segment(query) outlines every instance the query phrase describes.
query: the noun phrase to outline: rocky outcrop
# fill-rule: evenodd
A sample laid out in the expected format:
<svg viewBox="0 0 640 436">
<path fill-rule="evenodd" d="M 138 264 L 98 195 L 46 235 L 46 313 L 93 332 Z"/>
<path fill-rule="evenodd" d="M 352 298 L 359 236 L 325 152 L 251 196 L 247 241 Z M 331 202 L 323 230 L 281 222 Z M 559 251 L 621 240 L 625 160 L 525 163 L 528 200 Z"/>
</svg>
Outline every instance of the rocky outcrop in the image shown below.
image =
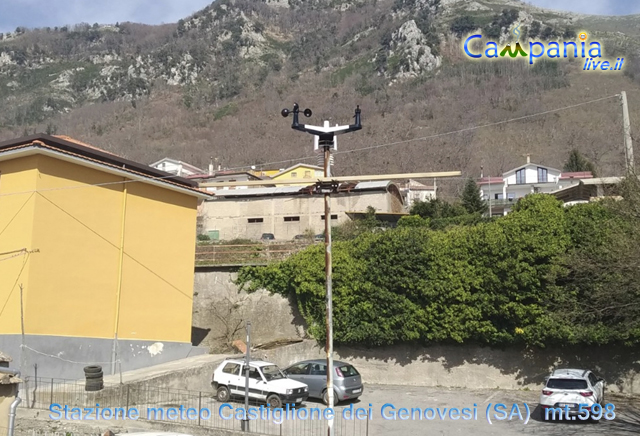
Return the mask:
<svg viewBox="0 0 640 436">
<path fill-rule="evenodd" d="M 441 58 L 433 55 L 431 47 L 428 45 L 426 37 L 416 24 L 415 20 L 411 20 L 404 23 L 399 29 L 394 32 L 392 36 L 388 58 L 393 66 L 397 65 L 395 71 L 391 71 L 392 78 L 397 79 L 404 79 L 418 76 L 425 72 L 429 72 L 440 66 L 441 62 Z"/>
</svg>

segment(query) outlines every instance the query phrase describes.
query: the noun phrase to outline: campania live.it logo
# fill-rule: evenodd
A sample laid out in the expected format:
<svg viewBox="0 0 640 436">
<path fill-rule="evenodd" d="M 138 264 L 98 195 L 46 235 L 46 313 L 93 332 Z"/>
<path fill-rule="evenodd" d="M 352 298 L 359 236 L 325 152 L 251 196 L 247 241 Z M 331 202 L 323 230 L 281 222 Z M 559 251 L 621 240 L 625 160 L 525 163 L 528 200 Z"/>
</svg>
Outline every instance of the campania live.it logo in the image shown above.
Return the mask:
<svg viewBox="0 0 640 436">
<path fill-rule="evenodd" d="M 593 41 L 586 45 L 586 41 L 588 36 L 586 32 L 579 33 L 578 38 L 581 42 L 567 41 L 562 42 L 562 47 L 559 42 L 553 41 L 547 43 L 536 41 L 529 41 L 529 53 L 525 52 L 519 41 L 520 32 L 517 25 L 512 32 L 517 38 L 513 48 L 509 42 L 501 51 L 498 51 L 498 43 L 491 41 L 486 42 L 484 53 L 472 53 L 469 47 L 470 42 L 475 39 L 481 39 L 484 37 L 480 34 L 471 35 L 464 41 L 464 51 L 467 56 L 475 59 L 482 58 L 483 54 L 487 58 L 497 58 L 507 56 L 511 58 L 516 58 L 520 56 L 529 58 L 529 64 L 533 64 L 535 60 L 544 56 L 548 58 L 566 58 L 570 57 L 579 58 L 584 58 L 585 60 L 582 70 L 587 71 L 620 71 L 624 62 L 624 58 L 617 58 L 616 62 L 602 61 L 602 47 L 599 41 Z"/>
</svg>

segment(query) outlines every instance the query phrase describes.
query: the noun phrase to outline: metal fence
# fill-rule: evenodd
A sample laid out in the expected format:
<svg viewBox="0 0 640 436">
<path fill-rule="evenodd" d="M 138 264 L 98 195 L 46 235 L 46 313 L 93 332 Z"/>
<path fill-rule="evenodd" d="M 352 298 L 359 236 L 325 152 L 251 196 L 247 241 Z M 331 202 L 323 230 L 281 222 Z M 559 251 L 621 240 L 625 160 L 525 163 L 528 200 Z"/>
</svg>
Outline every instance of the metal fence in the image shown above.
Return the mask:
<svg viewBox="0 0 640 436">
<path fill-rule="evenodd" d="M 242 432 L 243 416 L 237 414 L 244 410 L 244 399 L 222 403 L 217 401 L 213 392 L 197 391 L 152 387 L 141 384 L 106 384 L 102 390 L 94 392 L 86 391 L 84 381 L 34 377 L 25 377 L 23 399 L 20 407 L 47 410 L 51 419 L 64 419 L 65 407 L 68 418 L 78 420 L 78 413 L 87 414 L 91 408 L 90 416 L 109 421 L 117 425 L 125 425 L 127 421 L 152 421 Z M 254 415 L 249 417 L 249 432 L 275 436 L 320 436 L 327 434 L 328 416 L 324 404 L 309 399 L 305 404 L 285 407 L 281 410 L 268 407 L 265 403 L 251 400 L 249 406 Z M 353 419 L 343 416 L 341 406 L 334 409 L 333 427 L 335 436 L 369 436 L 369 419 Z"/>
<path fill-rule="evenodd" d="M 235 245 L 230 244 L 226 245 L 222 244 L 200 244 L 196 246 L 195 265 L 200 266 L 243 265 L 265 265 L 271 262 L 277 261 L 285 259 L 292 254 L 314 243 L 310 241 L 304 241 L 290 242 L 268 242 L 255 244 Z"/>
<path fill-rule="evenodd" d="M 104 432 L 95 431 L 91 432 L 60 431 L 52 431 L 29 429 L 22 429 L 18 428 L 14 430 L 13 436 L 104 436 Z M 8 434 L 4 428 L 5 432 L 4 433 L 0 427 L 0 435 L 4 436 Z"/>
</svg>

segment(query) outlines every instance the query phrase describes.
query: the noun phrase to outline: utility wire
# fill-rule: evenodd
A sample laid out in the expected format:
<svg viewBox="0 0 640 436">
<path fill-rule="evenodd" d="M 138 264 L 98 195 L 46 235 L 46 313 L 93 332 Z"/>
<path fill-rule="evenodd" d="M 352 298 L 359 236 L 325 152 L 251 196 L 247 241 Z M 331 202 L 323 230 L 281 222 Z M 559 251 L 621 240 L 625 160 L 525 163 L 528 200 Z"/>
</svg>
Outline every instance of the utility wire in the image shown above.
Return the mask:
<svg viewBox="0 0 640 436">
<path fill-rule="evenodd" d="M 120 246 L 112 242 L 82 221 L 70 213 L 48 198 L 42 194 L 38 193 L 40 196 L 62 212 L 77 222 L 81 225 L 116 249 L 120 250 Z M 192 298 L 192 295 L 183 291 L 176 286 L 142 263 L 125 251 L 124 255 L 142 267 L 181 294 L 188 298 Z"/>
<path fill-rule="evenodd" d="M 29 251 L 25 251 L 26 256 L 24 260 L 21 268 L 17 275 L 16 279 L 2 308 L 2 310 L 0 310 L 0 316 L 1 318 L 2 314 L 6 308 L 9 301 L 16 287 L 24 269 L 27 264 L 27 262 L 31 253 Z"/>
<path fill-rule="evenodd" d="M 24 348 L 29 350 L 35 353 L 52 358 L 53 358 L 70 363 L 87 365 L 102 364 L 109 364 L 113 363 L 112 361 L 106 362 L 81 362 L 65 359 L 55 355 L 48 354 L 32 348 L 26 345 L 21 345 L 21 348 Z M 120 362 L 120 360 L 116 360 L 115 363 Z"/>
<path fill-rule="evenodd" d="M 20 207 L 16 212 L 13 217 L 9 220 L 5 227 L 0 231 L 0 237 L 7 229 L 20 213 L 22 210 L 33 196 L 35 192 L 31 192 L 31 194 Z"/>
<path fill-rule="evenodd" d="M 351 150 L 338 151 L 332 154 L 344 154 L 370 150 L 430 139 L 441 137 L 508 123 L 566 110 L 593 103 L 613 98 L 619 97 L 619 94 L 617 94 L 576 104 L 523 116 L 486 124 L 422 137 L 359 148 Z M 101 183 L 43 189 L 6 193 L 0 194 L 0 197 L 15 195 L 72 189 L 117 185 L 145 181 L 139 180 L 122 180 L 124 181 L 107 182 Z M 314 155 L 264 163 L 227 168 L 226 170 L 237 170 L 249 168 L 253 166 L 263 166 L 291 162 L 298 162 L 318 158 Z M 159 180 L 177 177 L 174 175 L 169 175 L 158 177 L 149 177 L 153 180 Z"/>
<path fill-rule="evenodd" d="M 339 151 L 332 153 L 333 155 L 350 153 L 386 147 L 419 141 L 441 137 L 475 130 L 522 120 L 548 114 L 570 109 L 581 106 L 613 98 L 619 97 L 619 94 L 609 96 L 600 98 L 563 107 L 505 120 L 472 127 L 436 134 L 405 140 L 370 146 L 349 150 Z M 261 166 L 298 161 L 314 159 L 318 156 L 307 156 L 302 158 L 284 160 L 257 164 L 253 164 L 256 166 Z M 234 170 L 248 168 L 254 165 L 247 165 L 247 166 L 228 168 L 228 170 Z"/>
</svg>

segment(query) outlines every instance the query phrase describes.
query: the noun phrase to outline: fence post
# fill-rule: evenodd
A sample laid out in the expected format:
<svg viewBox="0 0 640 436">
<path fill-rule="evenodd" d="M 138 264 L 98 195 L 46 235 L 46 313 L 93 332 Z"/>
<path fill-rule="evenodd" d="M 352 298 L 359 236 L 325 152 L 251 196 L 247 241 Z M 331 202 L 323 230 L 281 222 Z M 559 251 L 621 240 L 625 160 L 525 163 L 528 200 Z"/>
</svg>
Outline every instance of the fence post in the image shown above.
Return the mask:
<svg viewBox="0 0 640 436">
<path fill-rule="evenodd" d="M 30 405 L 29 396 L 29 378 L 28 375 L 25 379 L 25 387 L 26 397 L 27 407 L 32 408 Z"/>
<path fill-rule="evenodd" d="M 53 404 L 53 398 L 54 384 L 54 380 L 52 377 L 51 381 L 51 385 L 50 400 L 50 405 Z"/>
<path fill-rule="evenodd" d="M 366 436 L 368 436 L 369 432 L 368 434 L 369 428 L 369 416 L 367 413 L 366 428 Z"/>
<path fill-rule="evenodd" d="M 127 385 L 126 402 L 126 408 L 128 414 L 129 406 L 129 395 L 130 385 Z"/>
<path fill-rule="evenodd" d="M 202 425 L 201 424 L 201 409 L 202 411 L 201 405 L 202 397 L 202 393 L 203 392 L 199 391 L 198 412 L 198 426 Z"/>
</svg>

